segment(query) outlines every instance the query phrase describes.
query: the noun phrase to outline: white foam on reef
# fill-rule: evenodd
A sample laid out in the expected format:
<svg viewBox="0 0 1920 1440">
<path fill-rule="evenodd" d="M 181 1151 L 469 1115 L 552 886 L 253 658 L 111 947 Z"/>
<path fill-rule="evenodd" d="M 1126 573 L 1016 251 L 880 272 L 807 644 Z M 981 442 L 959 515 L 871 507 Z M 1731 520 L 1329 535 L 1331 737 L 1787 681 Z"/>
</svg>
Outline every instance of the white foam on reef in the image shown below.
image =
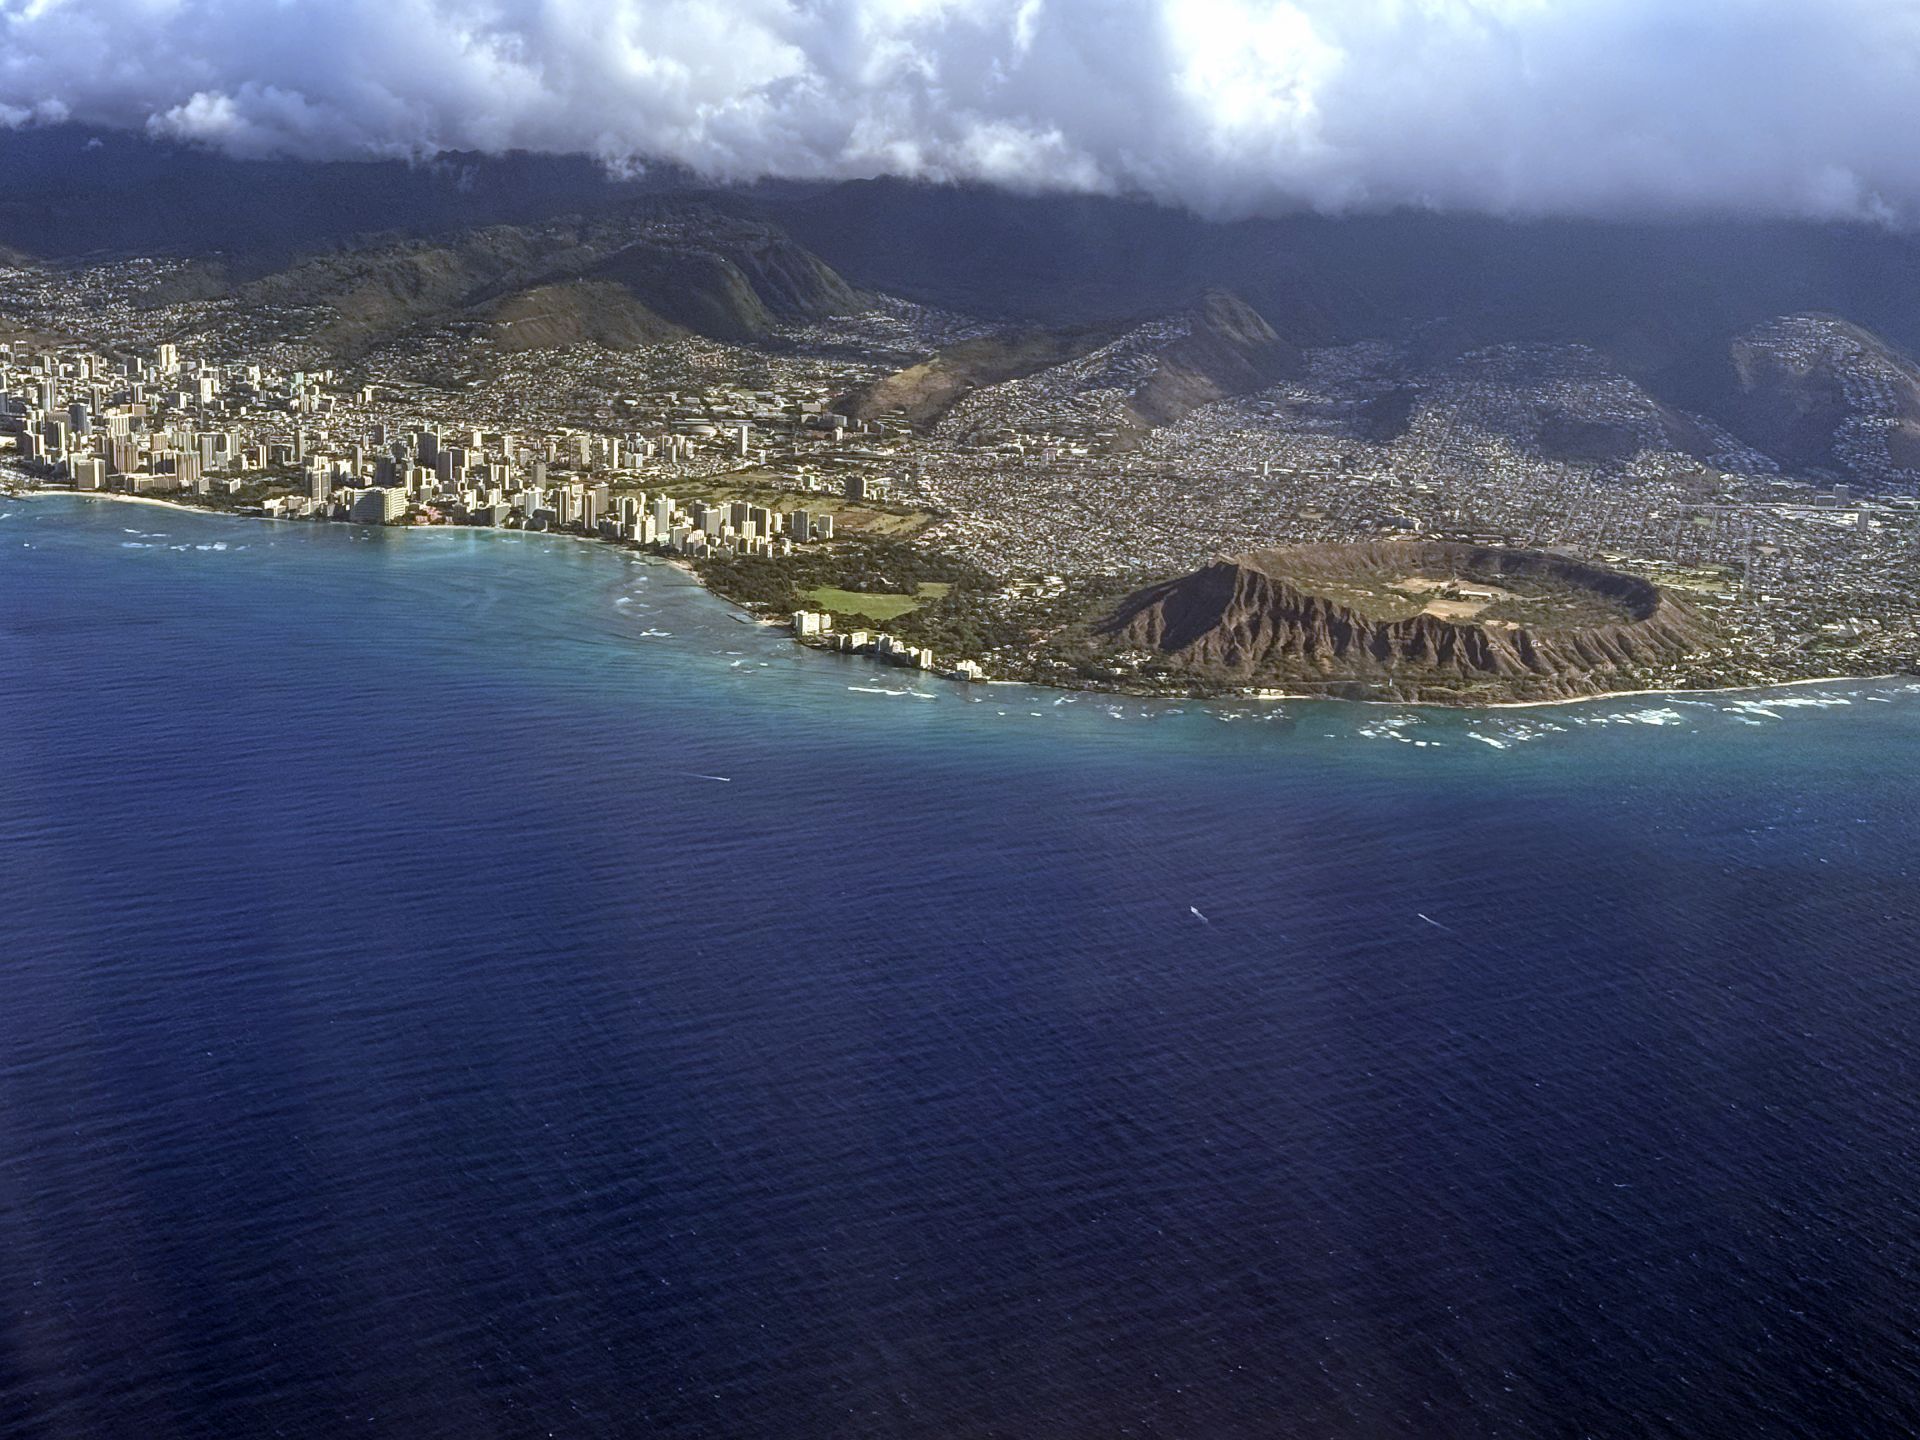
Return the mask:
<svg viewBox="0 0 1920 1440">
<path fill-rule="evenodd" d="M 1772 693 L 1761 698 L 1736 700 L 1722 707 L 1723 712 L 1750 724 L 1782 719 L 1781 711 L 1797 709 L 1823 709 L 1851 706 L 1858 692 L 1852 695 L 1829 691 Z M 1880 699 L 1884 697 L 1860 695 L 1863 699 Z M 1920 687 L 1905 687 L 1911 690 Z"/>
<path fill-rule="evenodd" d="M 1597 716 L 1571 716 L 1575 724 L 1600 726 L 1613 725 L 1637 725 L 1659 727 L 1685 723 L 1686 719 L 1679 710 L 1670 707 L 1649 707 L 1631 711 L 1623 711 Z"/>
<path fill-rule="evenodd" d="M 1415 744 L 1415 737 L 1402 732 L 1424 723 L 1422 717 L 1414 714 L 1397 714 L 1358 727 L 1355 733 L 1362 738 L 1391 740 L 1405 744 Z"/>
<path fill-rule="evenodd" d="M 1477 729 L 1471 729 L 1467 732 L 1470 738 L 1504 749 L 1520 743 L 1529 743 L 1545 739 L 1554 734 L 1567 733 L 1567 725 L 1544 719 L 1501 721 L 1489 719 L 1485 723 L 1495 727 L 1492 735 Z"/>
<path fill-rule="evenodd" d="M 1852 700 L 1845 695 L 1829 692 L 1811 692 L 1780 696 L 1768 702 L 1782 708 L 1826 708 L 1851 705 Z"/>
</svg>

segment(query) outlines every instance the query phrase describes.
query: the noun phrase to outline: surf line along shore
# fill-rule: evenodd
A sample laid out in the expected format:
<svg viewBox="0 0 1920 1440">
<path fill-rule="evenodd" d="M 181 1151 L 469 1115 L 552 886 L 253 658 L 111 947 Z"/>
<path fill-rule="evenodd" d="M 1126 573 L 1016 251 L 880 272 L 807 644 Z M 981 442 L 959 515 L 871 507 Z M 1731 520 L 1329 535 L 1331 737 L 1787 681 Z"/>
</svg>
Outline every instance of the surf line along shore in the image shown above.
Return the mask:
<svg viewBox="0 0 1920 1440">
<path fill-rule="evenodd" d="M 1316 703 L 1456 712 L 1547 709 L 1634 698 L 1752 695 L 1816 686 L 1898 680 L 1908 671 L 1864 674 L 1841 673 L 1694 687 L 1632 687 L 1534 699 L 1453 701 L 1325 694 L 1258 686 L 1199 696 L 1091 685 L 1077 686 L 1022 680 L 992 681 L 1081 694 L 1112 694 L 1144 699 L 1207 702 Z M 629 553 L 635 558 L 676 570 L 730 610 L 741 622 L 786 631 L 787 622 L 757 613 L 708 586 L 696 568 L 678 557 L 643 551 L 601 537 L 560 531 L 525 531 L 486 526 L 435 524 L 359 528 L 399 534 L 456 532 L 571 541 Z M 200 516 L 285 526 L 311 525 L 315 522 L 226 509 L 154 496 L 42 486 L 15 469 L 10 479 L 0 479 L 0 496 L 28 501 L 60 496 L 155 508 Z"/>
</svg>

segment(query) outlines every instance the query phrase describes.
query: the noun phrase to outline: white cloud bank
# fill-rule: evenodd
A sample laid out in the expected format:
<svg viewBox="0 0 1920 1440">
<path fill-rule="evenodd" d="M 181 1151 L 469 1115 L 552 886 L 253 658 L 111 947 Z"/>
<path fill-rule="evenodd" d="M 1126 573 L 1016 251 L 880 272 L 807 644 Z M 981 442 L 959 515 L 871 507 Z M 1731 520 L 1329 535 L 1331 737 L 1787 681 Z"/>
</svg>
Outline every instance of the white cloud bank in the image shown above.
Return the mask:
<svg viewBox="0 0 1920 1440">
<path fill-rule="evenodd" d="M 0 0 L 0 125 L 62 118 L 204 143 L 236 155 L 329 158 L 424 156 L 445 150 L 586 152 L 617 168 L 664 159 L 722 178 L 900 175 L 1052 189 L 1138 193 L 1222 216 L 1310 205 L 1332 210 L 1406 204 L 1517 214 L 1739 213 L 1920 220 L 1920 0 Z"/>
</svg>

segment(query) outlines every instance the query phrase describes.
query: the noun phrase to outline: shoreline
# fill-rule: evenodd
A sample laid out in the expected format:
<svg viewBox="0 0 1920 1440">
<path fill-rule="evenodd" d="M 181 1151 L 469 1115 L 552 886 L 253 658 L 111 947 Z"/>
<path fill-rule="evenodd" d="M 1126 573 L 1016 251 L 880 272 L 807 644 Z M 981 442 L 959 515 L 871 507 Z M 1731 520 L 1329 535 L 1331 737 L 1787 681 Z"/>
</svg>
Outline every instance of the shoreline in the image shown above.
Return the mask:
<svg viewBox="0 0 1920 1440">
<path fill-rule="evenodd" d="M 1683 688 L 1649 688 L 1597 692 L 1587 695 L 1540 700 L 1494 701 L 1461 704 L 1424 700 L 1357 699 L 1345 697 L 1269 692 L 1239 697 L 1253 703 L 1328 703 L 1436 710 L 1463 713 L 1504 710 L 1555 708 L 1631 698 L 1665 697 L 1684 699 L 1725 695 L 1755 694 L 1811 686 L 1882 682 L 1909 678 L 1920 684 L 1920 674 L 1896 671 L 1862 675 L 1848 674 L 1784 679 L 1740 685 Z"/>
<path fill-rule="evenodd" d="M 35 487 L 20 491 L 5 491 L 6 498 L 30 500 L 52 495 L 66 495 L 84 499 L 95 499 L 165 508 L 170 510 L 209 514 L 229 514 L 209 507 L 194 506 L 167 500 L 155 496 L 131 495 L 116 492 L 43 489 Z M 243 516 L 235 514 L 234 518 L 268 520 L 268 516 Z"/>
<path fill-rule="evenodd" d="M 1784 679 L 1739 685 L 1686 688 L 1640 688 L 1550 699 L 1454 703 L 1432 700 L 1365 699 L 1324 695 L 1263 692 L 1221 696 L 1185 696 L 1048 685 L 1041 682 L 989 678 L 986 682 L 953 682 L 1019 685 L 1071 694 L 1120 696 L 1130 699 L 1208 704 L 1226 702 L 1258 704 L 1313 703 L 1383 707 L 1465 713 L 1554 708 L 1637 698 L 1661 697 L 1680 698 L 1757 694 L 1813 686 L 1899 680 L 1905 671 L 1863 675 L 1841 675 Z M 147 506 L 243 521 L 316 524 L 333 522 L 292 521 L 279 517 L 241 513 L 152 496 L 103 491 L 52 489 L 29 485 L 17 490 L 0 491 L 0 497 L 28 500 L 54 495 Z M 610 543 L 600 537 L 563 531 L 523 531 L 491 526 L 445 525 L 364 525 L 360 528 L 402 533 L 447 531 L 532 536 L 581 542 L 604 548 Z M 778 629 L 781 622 L 757 614 L 701 581 L 697 569 L 679 558 L 635 549 L 626 552 L 652 563 L 663 564 L 684 574 L 701 590 L 752 624 Z"/>
</svg>

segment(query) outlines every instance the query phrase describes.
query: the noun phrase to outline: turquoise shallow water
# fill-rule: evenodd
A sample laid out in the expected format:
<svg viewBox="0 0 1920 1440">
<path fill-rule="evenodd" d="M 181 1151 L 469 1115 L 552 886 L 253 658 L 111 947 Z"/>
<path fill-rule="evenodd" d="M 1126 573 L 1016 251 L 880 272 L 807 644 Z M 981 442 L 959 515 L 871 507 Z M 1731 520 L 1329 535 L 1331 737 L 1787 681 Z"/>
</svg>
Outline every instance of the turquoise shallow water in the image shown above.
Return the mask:
<svg viewBox="0 0 1920 1440">
<path fill-rule="evenodd" d="M 1907 1434 L 1920 1425 L 1915 1186 L 1920 690 L 1899 681 L 1475 714 L 1311 704 L 1206 707 L 951 685 L 797 649 L 662 567 L 582 543 L 485 533 L 395 534 L 238 521 L 141 506 L 44 497 L 0 509 L 0 1434 L 1740 1435 Z"/>
</svg>

